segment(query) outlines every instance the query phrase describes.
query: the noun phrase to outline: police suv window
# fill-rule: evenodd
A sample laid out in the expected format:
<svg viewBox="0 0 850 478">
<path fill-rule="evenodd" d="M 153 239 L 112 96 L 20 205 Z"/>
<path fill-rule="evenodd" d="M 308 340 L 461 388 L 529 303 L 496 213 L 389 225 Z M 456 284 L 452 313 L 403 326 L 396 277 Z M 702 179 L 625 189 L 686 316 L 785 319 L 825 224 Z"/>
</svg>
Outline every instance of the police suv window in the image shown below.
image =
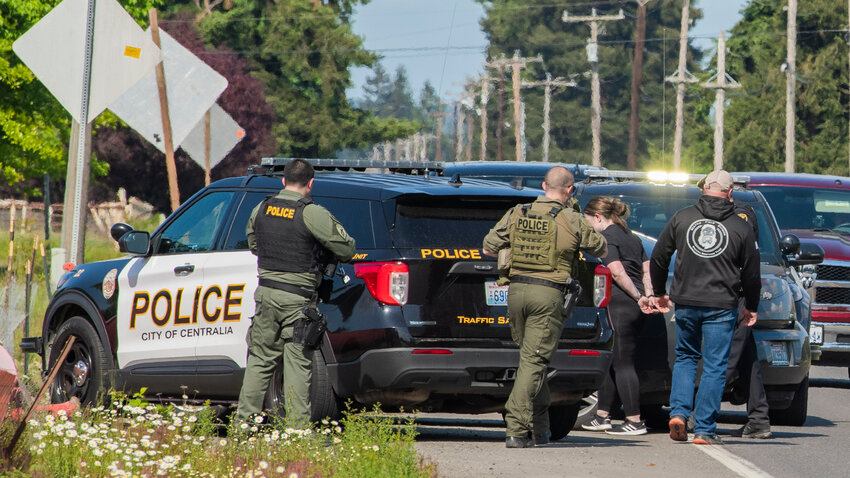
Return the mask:
<svg viewBox="0 0 850 478">
<path fill-rule="evenodd" d="M 354 238 L 358 249 L 369 249 L 375 247 L 375 241 L 373 231 L 373 221 L 371 217 L 370 201 L 366 200 L 356 200 L 344 198 L 313 197 L 314 202 L 326 208 L 342 225 L 350 236 Z"/>
<path fill-rule="evenodd" d="M 267 197 L 274 193 L 270 192 L 249 192 L 245 194 L 235 215 L 227 238 L 224 246 L 224 250 L 248 250 L 248 244 L 246 230 L 247 223 L 254 208 Z"/>
<path fill-rule="evenodd" d="M 398 247 L 454 247 L 479 248 L 484 236 L 508 210 L 519 202 L 533 202 L 533 197 L 516 198 L 462 197 L 407 196 L 399 199 L 396 208 L 395 226 L 392 235 L 394 244 Z"/>
<path fill-rule="evenodd" d="M 234 193 L 230 191 L 222 191 L 209 194 L 201 198 L 184 211 L 161 233 L 157 252 L 161 254 L 169 254 L 199 252 L 208 251 L 213 247 L 217 232 L 225 221 L 226 212 Z"/>
</svg>

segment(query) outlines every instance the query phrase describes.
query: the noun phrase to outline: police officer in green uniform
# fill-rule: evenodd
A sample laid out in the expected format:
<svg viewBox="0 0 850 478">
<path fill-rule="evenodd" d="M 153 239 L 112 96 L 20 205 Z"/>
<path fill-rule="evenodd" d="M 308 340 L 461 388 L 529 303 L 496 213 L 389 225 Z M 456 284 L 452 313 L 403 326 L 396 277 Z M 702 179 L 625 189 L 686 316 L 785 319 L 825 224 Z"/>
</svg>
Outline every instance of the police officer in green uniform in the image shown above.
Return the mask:
<svg viewBox="0 0 850 478">
<path fill-rule="evenodd" d="M 557 348 L 564 324 L 563 309 L 567 282 L 580 248 L 597 257 L 604 257 L 607 253 L 606 241 L 572 205 L 571 196 L 574 186 L 574 176 L 563 166 L 555 166 L 547 172 L 543 184 L 544 194 L 529 205 L 519 205 L 509 210 L 483 240 L 484 253 L 493 256 L 503 249 L 511 249 L 511 262 L 509 274 L 508 312 L 513 339 L 520 349 L 520 361 L 512 391 L 506 405 L 506 447 L 511 448 L 522 448 L 545 444 L 549 442 L 549 423 L 548 410 L 550 399 L 546 376 L 547 367 Z"/>
<path fill-rule="evenodd" d="M 237 416 L 242 421 L 262 411 L 265 394 L 277 363 L 283 355 L 283 377 L 287 416 L 295 424 L 306 427 L 310 421 L 309 390 L 314 349 L 292 342 L 294 329 L 298 321 L 304 319 L 303 310 L 317 302 L 316 290 L 321 280 L 321 258 L 329 253 L 341 261 L 349 261 L 355 253 L 355 242 L 336 219 L 324 208 L 312 203 L 310 196 L 314 180 L 313 167 L 305 160 L 295 159 L 284 167 L 283 190 L 259 204 L 253 211 L 246 228 L 249 248 L 258 258 L 259 284 L 255 293 L 255 313 L 246 338 L 248 349 L 247 364 L 238 403 Z"/>
</svg>

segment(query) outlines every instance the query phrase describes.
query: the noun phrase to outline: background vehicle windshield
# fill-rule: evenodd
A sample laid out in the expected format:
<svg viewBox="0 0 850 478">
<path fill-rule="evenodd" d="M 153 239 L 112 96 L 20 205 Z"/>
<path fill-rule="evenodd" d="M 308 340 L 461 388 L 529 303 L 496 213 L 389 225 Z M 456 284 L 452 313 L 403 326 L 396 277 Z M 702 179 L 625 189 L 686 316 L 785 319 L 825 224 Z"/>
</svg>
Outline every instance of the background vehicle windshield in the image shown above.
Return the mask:
<svg viewBox="0 0 850 478">
<path fill-rule="evenodd" d="M 627 220 L 628 228 L 654 238 L 657 238 L 674 214 L 681 209 L 694 205 L 698 199 L 685 194 L 685 190 L 681 190 L 682 194 L 615 195 L 616 197 L 629 205 L 632 214 Z M 751 194 L 743 195 L 734 195 L 735 201 L 748 204 L 754 208 L 758 222 L 759 233 L 758 242 L 762 263 L 773 264 L 779 264 L 781 260 L 778 247 L 779 236 L 771 212 Z M 589 191 L 579 198 L 583 208 L 590 199 L 596 195 Z"/>
<path fill-rule="evenodd" d="M 754 188 L 762 193 L 774 211 L 782 211 L 775 217 L 781 229 L 841 229 L 850 234 L 850 190 L 828 189 L 801 187 L 767 186 L 761 186 Z"/>
<path fill-rule="evenodd" d="M 520 202 L 524 203 L 534 201 L 533 197 L 500 198 L 486 197 L 452 197 L 408 196 L 397 199 L 395 225 L 392 234 L 395 247 L 406 248 L 434 247 L 451 248 L 471 248 L 480 249 L 485 235 L 511 207 Z"/>
</svg>

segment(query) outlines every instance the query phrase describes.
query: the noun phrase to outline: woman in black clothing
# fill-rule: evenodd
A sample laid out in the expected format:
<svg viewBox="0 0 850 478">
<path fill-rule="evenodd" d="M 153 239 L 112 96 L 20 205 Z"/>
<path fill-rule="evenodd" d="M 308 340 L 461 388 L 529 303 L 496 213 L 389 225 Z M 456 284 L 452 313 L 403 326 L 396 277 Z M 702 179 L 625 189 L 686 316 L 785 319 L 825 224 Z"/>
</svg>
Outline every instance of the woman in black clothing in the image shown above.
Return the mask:
<svg viewBox="0 0 850 478">
<path fill-rule="evenodd" d="M 646 317 L 644 313 L 651 313 L 652 309 L 647 298 L 653 294 L 649 273 L 649 261 L 640 239 L 628 229 L 625 220 L 629 215 L 629 206 L 615 198 L 601 196 L 591 200 L 584 209 L 584 214 L 595 230 L 606 238 L 609 252 L 602 262 L 611 270 L 615 285 L 612 289 L 612 297 L 608 306 L 608 312 L 614 327 L 614 344 L 612 368 L 598 393 L 598 408 L 594 420 L 583 425 L 583 429 L 621 435 L 639 435 L 647 433 L 645 424 L 640 415 L 639 381 L 635 368 L 637 338 Z M 609 414 L 616 403 L 618 393 L 623 405 L 627 420 L 622 425 L 612 426 Z"/>
</svg>

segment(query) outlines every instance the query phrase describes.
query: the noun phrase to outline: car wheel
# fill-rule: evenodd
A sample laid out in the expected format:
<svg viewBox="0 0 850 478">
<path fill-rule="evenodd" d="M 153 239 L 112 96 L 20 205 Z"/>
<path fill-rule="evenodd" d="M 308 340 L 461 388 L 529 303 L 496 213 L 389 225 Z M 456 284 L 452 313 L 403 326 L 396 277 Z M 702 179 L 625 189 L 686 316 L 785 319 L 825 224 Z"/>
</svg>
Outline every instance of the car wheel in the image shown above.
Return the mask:
<svg viewBox="0 0 850 478">
<path fill-rule="evenodd" d="M 50 390 L 51 403 L 63 403 L 76 396 L 83 406 L 92 404 L 103 398 L 102 394 L 110 387 L 109 374 L 112 368 L 112 359 L 106 351 L 91 323 L 83 317 L 75 316 L 63 323 L 59 328 L 49 346 L 48 363 L 53 365 L 59 357 L 61 351 L 69 337 L 75 335 L 76 339 L 64 361 L 59 366 L 59 370 Z"/>
<path fill-rule="evenodd" d="M 557 441 L 562 439 L 567 436 L 574 426 L 578 417 L 583 402 L 580 401 L 573 404 L 553 406 L 549 407 L 550 433 L 550 440 Z"/>
<path fill-rule="evenodd" d="M 315 350 L 312 368 L 312 382 L 310 387 L 311 421 L 318 421 L 324 418 L 341 419 L 340 400 L 334 392 L 329 380 L 326 363 L 320 350 Z M 272 377 L 265 399 L 264 408 L 281 417 L 285 417 L 285 396 L 283 390 L 283 382 L 282 363 L 279 362 Z"/>
<path fill-rule="evenodd" d="M 776 410 L 770 409 L 769 414 L 771 425 L 786 426 L 803 426 L 806 421 L 807 417 L 808 381 L 808 376 L 806 376 L 799 386 L 789 407 L 785 409 Z"/>
<path fill-rule="evenodd" d="M 580 430 L 582 425 L 592 421 L 596 413 L 598 406 L 598 395 L 596 391 L 580 401 L 579 410 L 575 424 L 573 427 L 574 430 Z"/>
</svg>

